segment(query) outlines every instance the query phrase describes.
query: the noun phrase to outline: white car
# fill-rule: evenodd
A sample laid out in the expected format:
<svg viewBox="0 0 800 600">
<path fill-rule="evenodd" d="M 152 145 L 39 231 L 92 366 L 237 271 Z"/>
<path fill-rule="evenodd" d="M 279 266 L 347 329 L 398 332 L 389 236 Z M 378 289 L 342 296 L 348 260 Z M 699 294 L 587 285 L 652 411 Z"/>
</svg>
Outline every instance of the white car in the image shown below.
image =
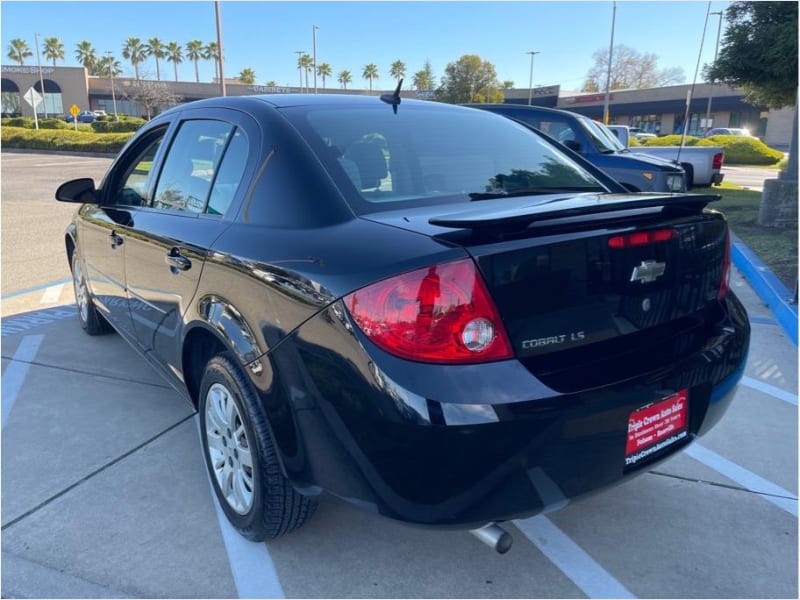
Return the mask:
<svg viewBox="0 0 800 600">
<path fill-rule="evenodd" d="M 104 117 L 108 116 L 106 111 L 102 110 L 94 110 L 93 113 L 95 117 Z"/>
</svg>

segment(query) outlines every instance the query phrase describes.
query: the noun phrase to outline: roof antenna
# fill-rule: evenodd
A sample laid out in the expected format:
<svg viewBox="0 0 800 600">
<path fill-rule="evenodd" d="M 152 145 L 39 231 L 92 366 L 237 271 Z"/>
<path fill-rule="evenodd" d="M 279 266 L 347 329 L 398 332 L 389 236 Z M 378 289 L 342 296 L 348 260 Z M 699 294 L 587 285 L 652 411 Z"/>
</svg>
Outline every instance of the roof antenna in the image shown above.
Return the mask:
<svg viewBox="0 0 800 600">
<path fill-rule="evenodd" d="M 401 103 L 400 90 L 404 79 L 400 79 L 395 90 L 392 94 L 383 94 L 380 96 L 380 100 L 388 104 L 392 105 L 394 114 L 397 114 L 397 106 Z"/>
</svg>

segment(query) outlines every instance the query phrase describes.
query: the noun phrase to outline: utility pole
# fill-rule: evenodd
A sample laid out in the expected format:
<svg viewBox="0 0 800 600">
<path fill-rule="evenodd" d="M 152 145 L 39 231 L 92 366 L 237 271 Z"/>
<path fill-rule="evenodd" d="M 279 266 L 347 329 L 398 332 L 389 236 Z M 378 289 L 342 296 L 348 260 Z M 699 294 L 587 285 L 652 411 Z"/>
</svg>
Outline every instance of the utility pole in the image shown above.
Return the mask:
<svg viewBox="0 0 800 600">
<path fill-rule="evenodd" d="M 603 119 L 604 124 L 608 125 L 610 116 L 610 85 L 612 65 L 613 55 L 613 50 L 615 27 L 616 5 L 616 0 L 613 3 L 611 38 L 609 50 L 608 61 L 607 77 L 605 89 L 605 93 Z"/>
<path fill-rule="evenodd" d="M 715 64 L 718 56 L 718 50 L 720 39 L 723 14 L 722 11 L 708 13 L 711 15 L 718 15 L 719 17 L 718 29 L 714 55 L 714 62 Z M 711 128 L 710 118 L 713 92 L 712 94 L 713 86 L 709 91 L 706 116 L 706 126 L 705 133 L 707 133 Z M 713 83 L 709 85 L 713 85 Z"/>
<path fill-rule="evenodd" d="M 113 68 L 114 58 L 111 51 L 106 51 L 106 55 L 108 56 L 109 74 L 111 84 L 112 100 L 115 121 L 119 121 L 116 102 L 115 93 L 114 81 L 113 76 Z"/>
<path fill-rule="evenodd" d="M 39 35 L 37 32 L 35 35 L 36 49 L 38 69 L 42 96 L 43 109 L 44 113 L 44 118 L 47 118 L 48 114 L 47 115 L 46 94 L 44 88 L 42 67 L 41 65 L 39 45 Z M 36 108 L 34 105 L 34 112 L 36 112 Z"/>
<path fill-rule="evenodd" d="M 215 8 L 216 24 L 217 40 L 219 55 L 218 59 L 219 65 L 219 71 L 221 86 L 221 93 L 223 97 L 226 96 L 226 85 L 223 64 L 224 66 L 224 56 L 222 38 L 221 29 L 220 6 L 220 0 L 215 0 Z"/>
<path fill-rule="evenodd" d="M 526 52 L 531 56 L 530 64 L 529 83 L 529 89 L 528 106 L 532 105 L 533 76 L 534 56 L 542 52 L 539 51 L 530 51 Z"/>
<path fill-rule="evenodd" d="M 315 23 L 312 27 L 312 42 L 313 64 L 313 70 L 314 92 L 315 96 L 318 92 L 317 83 L 317 70 L 316 47 L 316 31 L 319 27 Z"/>
</svg>

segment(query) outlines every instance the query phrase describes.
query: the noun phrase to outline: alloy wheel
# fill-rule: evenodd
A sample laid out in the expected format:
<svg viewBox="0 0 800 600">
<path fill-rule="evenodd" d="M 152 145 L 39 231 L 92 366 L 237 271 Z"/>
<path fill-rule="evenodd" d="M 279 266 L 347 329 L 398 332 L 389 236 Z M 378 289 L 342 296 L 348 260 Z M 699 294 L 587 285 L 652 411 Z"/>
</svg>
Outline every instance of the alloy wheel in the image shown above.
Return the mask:
<svg viewBox="0 0 800 600">
<path fill-rule="evenodd" d="M 89 314 L 88 297 L 88 293 L 82 274 L 82 267 L 79 259 L 76 257 L 73 263 L 73 280 L 76 304 L 78 308 L 82 322 L 87 323 Z"/>
</svg>

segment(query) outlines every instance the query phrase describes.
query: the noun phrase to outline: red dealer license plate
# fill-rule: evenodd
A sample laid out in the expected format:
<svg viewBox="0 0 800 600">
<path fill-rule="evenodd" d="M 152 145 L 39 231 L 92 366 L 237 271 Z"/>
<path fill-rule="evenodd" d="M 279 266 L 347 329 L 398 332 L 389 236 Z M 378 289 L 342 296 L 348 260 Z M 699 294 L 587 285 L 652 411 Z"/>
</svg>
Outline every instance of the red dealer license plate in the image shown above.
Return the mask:
<svg viewBox="0 0 800 600">
<path fill-rule="evenodd" d="M 631 466 L 653 454 L 687 437 L 688 409 L 688 390 L 684 389 L 660 401 L 634 411 L 629 417 L 627 441 L 625 453 L 625 466 Z"/>
</svg>

